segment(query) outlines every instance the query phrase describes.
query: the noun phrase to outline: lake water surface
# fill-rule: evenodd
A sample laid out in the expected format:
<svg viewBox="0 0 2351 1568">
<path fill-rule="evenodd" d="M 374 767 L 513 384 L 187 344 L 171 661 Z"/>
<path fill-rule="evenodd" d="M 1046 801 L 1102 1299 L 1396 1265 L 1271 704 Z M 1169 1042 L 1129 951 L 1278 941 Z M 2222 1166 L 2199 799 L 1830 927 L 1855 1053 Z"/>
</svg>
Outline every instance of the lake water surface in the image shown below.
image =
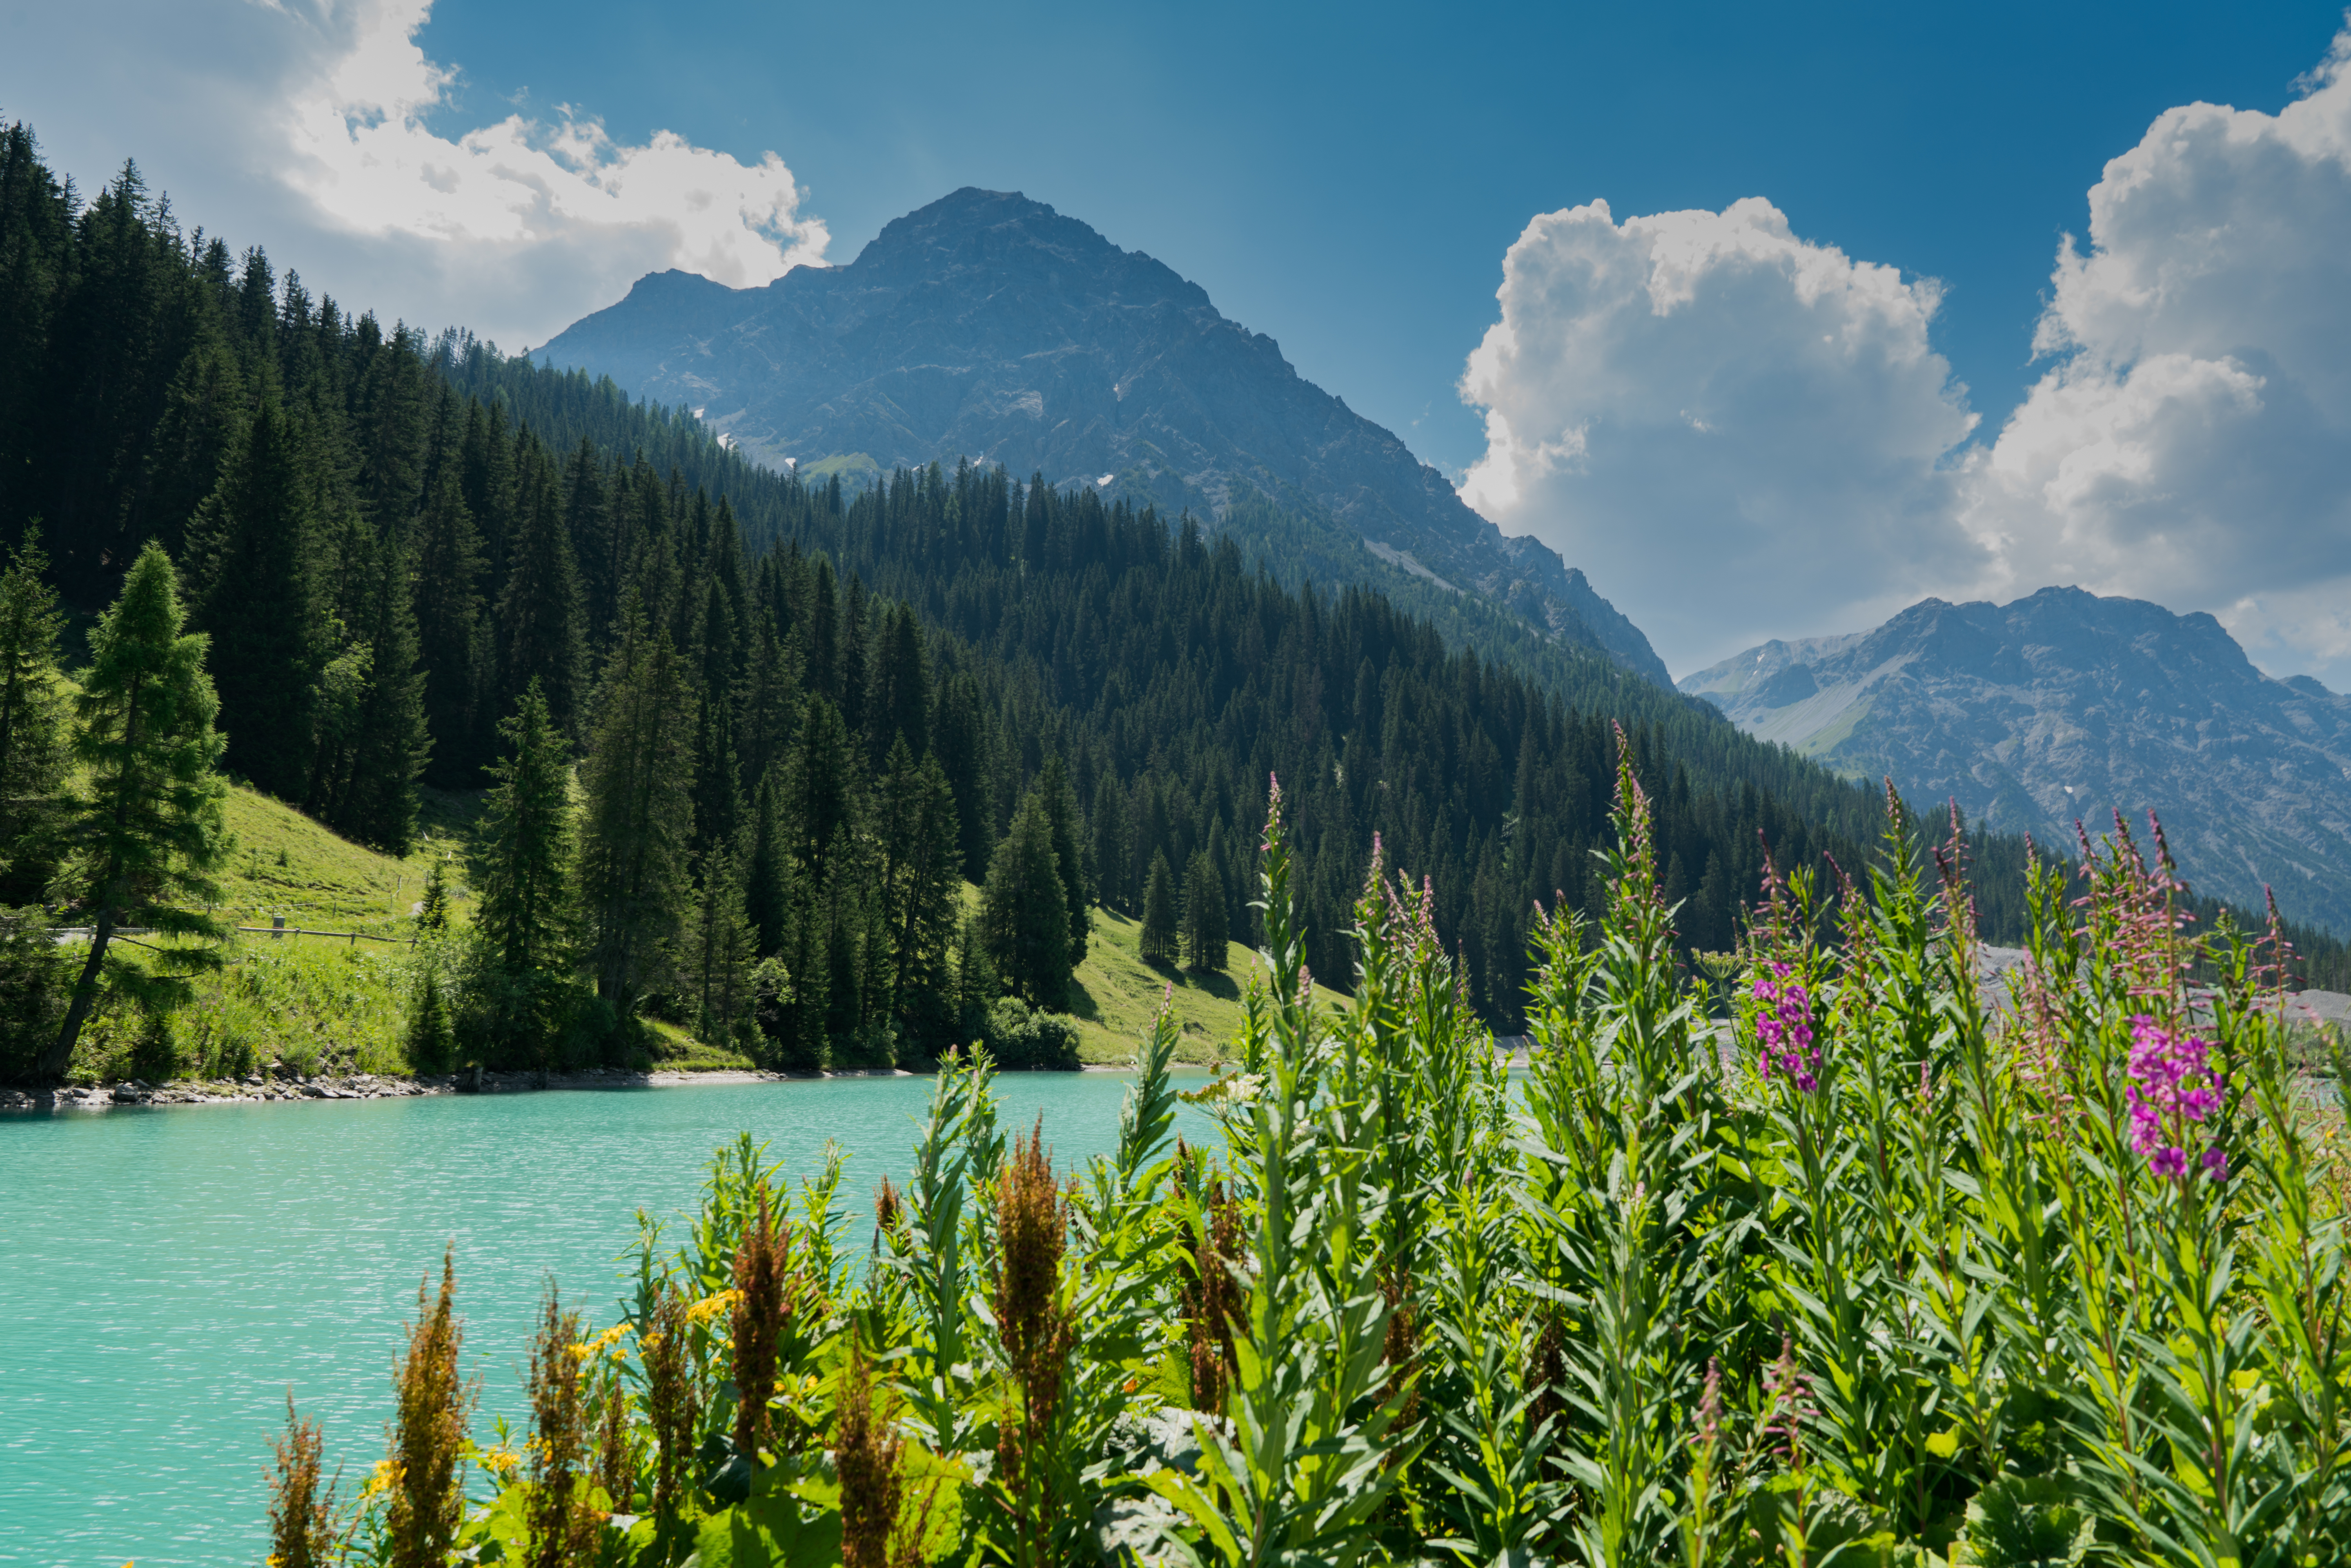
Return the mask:
<svg viewBox="0 0 2351 1568">
<path fill-rule="evenodd" d="M 258 1563 L 265 1554 L 266 1473 L 289 1389 L 303 1413 L 324 1421 L 329 1467 L 344 1465 L 347 1491 L 382 1452 L 391 1364 L 421 1279 L 454 1241 L 467 1351 L 484 1388 L 477 1433 L 499 1412 L 519 1422 L 521 1370 L 547 1279 L 600 1325 L 613 1322 L 638 1207 L 664 1218 L 692 1209 L 712 1149 L 748 1130 L 795 1176 L 815 1172 L 828 1139 L 850 1153 L 841 1199 L 856 1230 L 879 1176 L 903 1181 L 932 1088 L 929 1078 L 886 1078 L 354 1102 L 318 1102 L 0 1116 L 0 1563 L 115 1568 L 121 1564 Z M 1013 1074 L 998 1080 L 1005 1127 L 1026 1129 L 1040 1113 L 1058 1166 L 1112 1151 L 1128 1074 Z M 1194 1138 L 1213 1128 L 1185 1107 Z"/>
</svg>

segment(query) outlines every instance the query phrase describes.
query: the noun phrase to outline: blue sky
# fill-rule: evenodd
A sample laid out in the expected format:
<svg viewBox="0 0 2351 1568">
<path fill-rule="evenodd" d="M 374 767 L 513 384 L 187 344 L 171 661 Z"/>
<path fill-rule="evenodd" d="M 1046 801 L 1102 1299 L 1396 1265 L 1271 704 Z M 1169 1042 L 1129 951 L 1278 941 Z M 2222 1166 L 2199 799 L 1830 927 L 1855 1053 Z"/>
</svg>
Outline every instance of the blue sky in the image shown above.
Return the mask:
<svg viewBox="0 0 2351 1568">
<path fill-rule="evenodd" d="M 1300 371 L 1401 434 L 1505 529 L 1546 538 L 1649 631 L 1678 674 L 1762 637 L 1852 630 L 1923 595 L 2006 598 L 2058 580 L 2217 612 L 2270 669 L 2351 678 L 2351 194 L 2350 36 L 2340 5 L 1583 7 L 489 4 L 485 0 L 0 0 L 0 113 L 25 117 L 86 187 L 133 154 L 181 212 L 385 317 L 474 325 L 512 349 L 544 339 L 661 265 L 756 285 L 796 262 L 849 260 L 886 220 L 965 183 L 1024 190 L 1202 283 L 1225 313 L 1276 338 Z"/>
</svg>

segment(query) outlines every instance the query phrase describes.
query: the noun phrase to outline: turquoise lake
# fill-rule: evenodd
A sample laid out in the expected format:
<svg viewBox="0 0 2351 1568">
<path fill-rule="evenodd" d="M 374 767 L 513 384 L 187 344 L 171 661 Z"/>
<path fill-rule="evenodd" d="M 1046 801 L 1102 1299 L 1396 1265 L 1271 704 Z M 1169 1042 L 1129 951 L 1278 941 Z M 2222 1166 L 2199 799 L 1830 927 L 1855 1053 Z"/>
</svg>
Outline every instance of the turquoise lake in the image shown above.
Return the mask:
<svg viewBox="0 0 2351 1568">
<path fill-rule="evenodd" d="M 325 1427 L 329 1459 L 353 1487 L 382 1451 L 391 1364 L 420 1281 L 454 1242 L 468 1355 L 483 1385 L 477 1432 L 496 1414 L 519 1418 L 521 1368 L 547 1279 L 600 1326 L 613 1322 L 637 1209 L 669 1218 L 693 1208 L 711 1151 L 747 1130 L 795 1176 L 816 1171 L 828 1140 L 850 1155 L 841 1197 L 855 1235 L 881 1176 L 903 1180 L 932 1085 L 925 1077 L 10 1115 L 0 1119 L 0 1563 L 118 1568 L 122 1564 L 257 1564 L 265 1553 L 266 1474 L 287 1395 Z M 1040 1114 L 1057 1165 L 1066 1167 L 1113 1149 L 1127 1074 L 1008 1074 L 998 1080 L 1004 1125 L 1026 1130 Z M 1186 1130 L 1196 1138 L 1214 1129 L 1186 1107 Z"/>
</svg>

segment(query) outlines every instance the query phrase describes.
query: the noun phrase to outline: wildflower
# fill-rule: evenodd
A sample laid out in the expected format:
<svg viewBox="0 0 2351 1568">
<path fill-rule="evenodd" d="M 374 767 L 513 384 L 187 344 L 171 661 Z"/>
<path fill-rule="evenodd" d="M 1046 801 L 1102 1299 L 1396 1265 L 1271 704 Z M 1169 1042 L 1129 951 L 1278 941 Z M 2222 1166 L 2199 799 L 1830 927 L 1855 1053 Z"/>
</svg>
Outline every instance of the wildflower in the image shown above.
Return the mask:
<svg viewBox="0 0 2351 1568">
<path fill-rule="evenodd" d="M 687 1324 L 703 1324 L 724 1312 L 731 1312 L 740 1295 L 738 1291 L 730 1290 L 718 1292 L 693 1303 L 686 1308 L 683 1315 Z"/>
<path fill-rule="evenodd" d="M 376 1462 L 362 1488 L 360 1496 L 363 1501 L 391 1490 L 399 1483 L 402 1469 L 398 1459 L 388 1458 Z"/>
<path fill-rule="evenodd" d="M 1792 1335 L 1783 1333 L 1782 1352 L 1777 1362 L 1765 1372 L 1764 1379 L 1771 1407 L 1762 1432 L 1767 1438 L 1778 1437 L 1777 1453 L 1791 1469 L 1802 1467 L 1802 1426 L 1818 1416 L 1812 1403 L 1809 1381 L 1798 1366 L 1793 1354 Z"/>
<path fill-rule="evenodd" d="M 1028 1140 L 1018 1139 L 996 1189 L 996 1218 L 999 1246 L 994 1281 L 994 1311 L 1019 1415 L 1002 1421 L 998 1449 L 998 1474 L 1029 1521 L 1023 1529 L 1041 1531 L 1050 1512 L 1045 1444 L 1060 1405 L 1064 1373 L 1074 1328 L 1059 1297 L 1060 1270 L 1066 1241 L 1067 1210 L 1041 1145 L 1041 1118 Z M 1040 1542 L 1025 1542 L 1035 1552 Z"/>
<path fill-rule="evenodd" d="M 580 1360 L 569 1353 L 580 1337 L 580 1314 L 561 1310 L 557 1291 L 550 1281 L 543 1309 L 542 1324 L 532 1352 L 528 1385 L 536 1426 L 530 1447 L 533 1471 L 528 1506 L 531 1547 L 528 1568 L 565 1568 L 591 1559 L 595 1522 L 574 1488 L 587 1448 Z"/>
<path fill-rule="evenodd" d="M 775 1387 L 778 1344 L 795 1305 L 789 1229 L 770 1214 L 770 1196 L 764 1180 L 758 1189 L 756 1223 L 747 1230 L 734 1260 L 735 1299 L 732 1321 L 735 1381 L 738 1391 L 735 1439 L 737 1455 L 754 1463 L 758 1448 L 771 1436 L 768 1405 Z"/>
<path fill-rule="evenodd" d="M 277 1444 L 277 1469 L 269 1512 L 273 1548 L 270 1559 L 287 1568 L 323 1568 L 335 1555 L 336 1543 L 332 1526 L 335 1484 L 331 1481 L 321 1489 L 322 1443 L 319 1424 L 298 1417 L 289 1394 L 287 1435 Z"/>
<path fill-rule="evenodd" d="M 2209 1044 L 2201 1039 L 2168 1030 L 2142 1013 L 2131 1019 L 2133 1039 L 2126 1092 L 2134 1151 L 2148 1158 L 2153 1173 L 2168 1180 L 2184 1176 L 2189 1166 L 2187 1144 L 2197 1140 L 2188 1130 L 2212 1118 L 2220 1108 L 2225 1079 L 2210 1071 Z M 2225 1180 L 2226 1158 L 2217 1148 L 2206 1151 L 2198 1162 L 2212 1179 Z"/>
<path fill-rule="evenodd" d="M 1768 1081 L 1775 1067 L 1801 1091 L 1809 1093 L 1817 1089 L 1818 1053 L 1814 1045 L 1811 997 L 1788 963 L 1770 963 L 1770 976 L 1758 975 L 1750 993 L 1761 1006 L 1755 1019 L 1759 1050 L 1759 1074 Z"/>
<path fill-rule="evenodd" d="M 390 1453 L 376 1470 L 391 1495 L 386 1527 L 389 1562 L 396 1568 L 418 1568 L 444 1562 L 461 1523 L 464 1507 L 463 1484 L 457 1469 L 466 1443 L 467 1413 L 476 1389 L 459 1374 L 464 1326 L 454 1312 L 454 1253 L 444 1251 L 444 1273 L 437 1298 L 429 1307 L 423 1281 L 420 1282 L 417 1314 L 405 1352 L 395 1367 L 396 1414 Z"/>
<path fill-rule="evenodd" d="M 689 1342 L 684 1328 L 688 1308 L 674 1287 L 664 1280 L 650 1317 L 653 1331 L 642 1340 L 645 1385 L 644 1401 L 657 1458 L 653 1504 L 656 1515 L 666 1515 L 674 1509 L 688 1476 L 698 1414 L 695 1381 L 688 1362 Z"/>
<path fill-rule="evenodd" d="M 617 1324 L 589 1341 L 575 1343 L 569 1347 L 569 1353 L 575 1360 L 584 1363 L 590 1361 L 617 1343 L 626 1336 L 628 1330 L 626 1324 Z"/>
</svg>

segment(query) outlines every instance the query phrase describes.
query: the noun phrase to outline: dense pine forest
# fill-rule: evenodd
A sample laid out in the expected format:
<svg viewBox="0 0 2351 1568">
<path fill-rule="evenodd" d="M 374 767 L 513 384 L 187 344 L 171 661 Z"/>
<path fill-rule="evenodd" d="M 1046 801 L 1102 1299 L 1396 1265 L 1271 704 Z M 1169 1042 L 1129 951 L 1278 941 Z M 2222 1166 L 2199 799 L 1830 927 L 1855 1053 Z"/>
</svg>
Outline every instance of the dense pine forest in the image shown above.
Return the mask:
<svg viewBox="0 0 2351 1568">
<path fill-rule="evenodd" d="M 1152 956 L 1217 963 L 1225 931 L 1245 937 L 1270 779 L 1280 777 L 1292 812 L 1306 962 L 1344 986 L 1350 908 L 1374 849 L 1432 889 L 1436 927 L 1483 1019 L 1520 1031 L 1537 901 L 1596 911 L 1619 725 L 1655 805 L 1657 866 L 1684 951 L 1729 949 L 1767 868 L 1858 868 L 1882 815 L 1876 794 L 1742 735 L 1710 710 L 1465 602 L 1435 622 L 1364 589 L 1317 587 L 1310 563 L 1252 553 L 1246 510 L 1219 529 L 971 465 L 898 473 L 855 493 L 751 467 L 684 413 L 632 405 L 611 382 L 534 366 L 461 333 L 383 326 L 174 217 L 130 167 L 86 203 L 17 125 L 0 134 L 0 542 L 71 611 L 104 608 L 151 548 L 168 557 L 185 631 L 204 633 L 225 770 L 361 842 L 403 853 L 418 831 L 419 787 L 489 790 L 490 857 L 472 869 L 484 956 L 451 979 L 454 1028 L 527 1053 L 653 1006 L 782 1063 L 931 1056 L 1004 998 L 1054 1009 L 1098 904 L 1141 916 Z M 0 721 L 9 836 L 0 903 L 72 899 L 70 834 L 43 834 L 42 791 L 64 789 L 63 755 Z M 2011 941 L 2023 930 L 2023 844 L 1993 838 L 1970 846 L 1984 936 Z M 2331 975 L 2341 947 L 2303 932 L 2303 952 Z"/>
</svg>

